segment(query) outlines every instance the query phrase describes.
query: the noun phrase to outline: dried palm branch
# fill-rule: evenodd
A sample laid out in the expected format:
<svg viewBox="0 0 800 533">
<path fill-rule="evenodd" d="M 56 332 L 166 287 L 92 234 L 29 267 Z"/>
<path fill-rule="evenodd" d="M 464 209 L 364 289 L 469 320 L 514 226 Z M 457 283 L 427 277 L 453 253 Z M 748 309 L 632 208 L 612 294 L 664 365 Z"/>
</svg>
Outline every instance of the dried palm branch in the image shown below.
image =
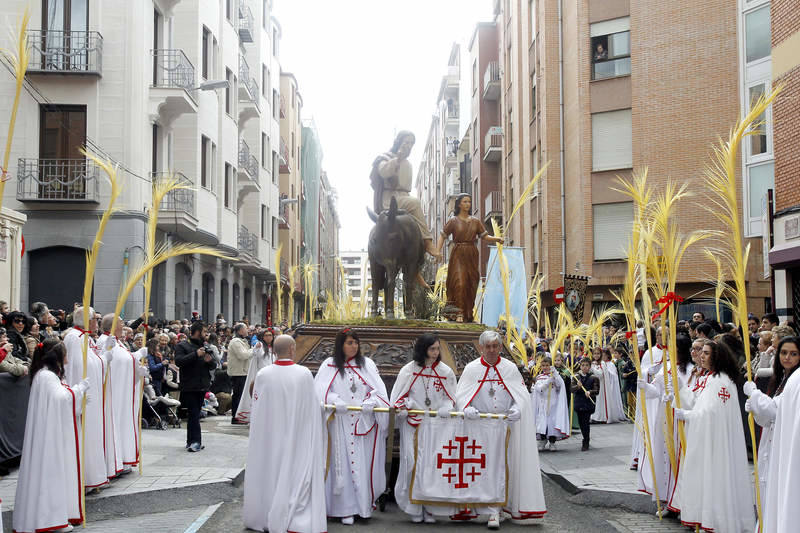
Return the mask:
<svg viewBox="0 0 800 533">
<path fill-rule="evenodd" d="M 289 328 L 291 328 L 293 324 L 294 314 L 294 305 L 295 307 L 294 298 L 296 277 L 299 269 L 299 265 L 293 265 L 289 267 L 288 276 L 289 289 L 288 300 L 288 312 L 287 323 Z"/>
<path fill-rule="evenodd" d="M 530 201 L 532 197 L 532 192 L 536 184 L 541 178 L 549 165 L 549 160 L 543 166 L 534 176 L 520 195 L 509 216 L 504 229 L 500 234 L 495 230 L 495 236 L 505 236 L 516 214 L 525 203 Z"/>
</svg>

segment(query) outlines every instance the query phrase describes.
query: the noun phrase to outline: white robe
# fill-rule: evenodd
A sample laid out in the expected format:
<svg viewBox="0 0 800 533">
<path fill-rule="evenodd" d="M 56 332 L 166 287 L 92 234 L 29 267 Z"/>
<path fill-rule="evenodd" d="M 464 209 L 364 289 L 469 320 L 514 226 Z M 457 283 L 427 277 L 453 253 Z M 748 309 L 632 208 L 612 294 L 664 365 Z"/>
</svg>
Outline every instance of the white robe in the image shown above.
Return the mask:
<svg viewBox="0 0 800 533">
<path fill-rule="evenodd" d="M 637 390 L 635 425 L 632 438 L 631 459 L 631 467 L 635 468 L 640 464 L 642 460 L 648 461 L 645 447 L 644 432 L 644 426 L 640 393 Z M 647 372 L 650 367 L 663 361 L 664 350 L 655 345 L 652 352 L 648 349 L 642 356 L 640 362 L 640 368 L 641 372 L 639 379 L 647 379 L 648 382 L 652 381 Z M 648 409 L 648 420 L 651 415 Z"/>
<path fill-rule="evenodd" d="M 536 433 L 547 437 L 554 436 L 559 440 L 568 438 L 570 434 L 569 419 L 569 410 L 564 382 L 556 370 L 547 375 L 541 374 L 537 377 L 530 393 L 533 417 Z"/>
<path fill-rule="evenodd" d="M 103 350 L 102 357 L 106 365 L 104 389 L 104 408 L 103 412 L 105 424 L 104 428 L 105 442 L 105 459 L 108 479 L 113 478 L 123 472 L 124 468 L 122 457 L 122 438 L 119 423 L 114 416 L 113 396 L 114 382 L 111 369 L 114 365 L 114 355 L 122 355 L 116 347 L 110 351 L 105 351 L 105 343 L 109 336 L 104 334 L 98 338 L 97 346 Z"/>
<path fill-rule="evenodd" d="M 766 501 L 767 478 L 770 466 L 770 460 L 772 456 L 772 451 L 774 432 L 774 425 L 777 414 L 777 398 L 773 398 L 756 389 L 750 397 L 751 409 L 756 423 L 762 428 L 760 440 L 758 444 L 758 457 L 760 496 L 762 502 Z"/>
<path fill-rule="evenodd" d="M 86 403 L 86 410 L 82 415 L 85 420 L 85 439 L 83 443 L 84 449 L 82 455 L 84 462 L 84 485 L 86 489 L 98 488 L 109 483 L 106 461 L 106 447 L 103 386 L 105 371 L 105 361 L 102 356 L 97 354 L 95 342 L 90 338 L 87 353 L 87 377 L 89 381 L 88 399 Z M 76 386 L 83 378 L 83 332 L 78 328 L 72 328 L 63 340 L 67 350 L 67 363 L 65 367 L 65 382 L 70 386 Z"/>
<path fill-rule="evenodd" d="M 686 411 L 686 432 L 687 450 L 680 470 L 672 507 L 680 510 L 682 523 L 688 526 L 728 533 L 752 532 L 755 526 L 754 503 L 736 386 L 725 374 L 710 375 L 693 408 Z"/>
<path fill-rule="evenodd" d="M 618 372 L 614 362 L 601 361 L 600 370 L 599 375 L 595 374 L 598 378 L 600 382 L 599 393 L 597 397 L 595 410 L 590 419 L 595 422 L 614 423 L 627 420 L 622 402 Z"/>
<path fill-rule="evenodd" d="M 120 444 L 117 448 L 117 454 L 121 459 L 124 466 L 134 466 L 138 464 L 140 452 L 139 439 L 139 412 L 142 395 L 142 376 L 149 373 L 146 367 L 142 367 L 140 363 L 142 357 L 146 357 L 146 347 L 132 353 L 118 343 L 114 349 L 114 357 L 110 367 L 110 377 L 108 381 L 113 383 L 111 388 L 112 406 L 115 430 L 119 432 Z"/>
<path fill-rule="evenodd" d="M 76 411 L 80 409 L 81 395 L 68 387 L 50 370 L 42 369 L 34 376 L 29 399 L 22 455 L 16 489 L 15 506 L 13 514 L 13 530 L 20 533 L 28 533 L 40 530 L 51 530 L 82 522 L 83 516 L 81 505 L 79 478 L 80 458 L 77 451 L 80 434 L 79 420 Z"/>
<path fill-rule="evenodd" d="M 242 394 L 235 417 L 240 423 L 249 423 L 252 403 L 252 397 L 250 394 L 250 386 L 254 381 L 259 371 L 266 366 L 271 365 L 274 361 L 275 357 L 272 351 L 268 346 L 266 352 L 260 342 L 253 350 L 253 356 L 250 360 L 247 375 Z"/>
<path fill-rule="evenodd" d="M 327 515 L 335 517 L 345 517 L 357 514 L 365 518 L 371 516 L 375 501 L 386 488 L 385 460 L 388 413 L 375 413 L 371 416 L 355 411 L 351 411 L 341 416 L 333 414 L 327 425 L 330 464 L 326 480 L 326 495 Z M 318 397 L 324 404 L 334 404 L 338 398 L 349 406 L 361 406 L 366 399 L 374 399 L 380 408 L 389 406 L 385 385 L 381 379 L 376 364 L 366 357 L 363 367 L 356 366 L 352 360 L 345 365 L 344 377 L 339 372 L 333 358 L 327 358 L 320 367 L 314 380 Z"/>
<path fill-rule="evenodd" d="M 284 359 L 259 371 L 255 380 L 246 473 L 244 483 L 243 521 L 247 528 L 274 533 L 321 533 L 327 531 L 324 478 L 325 462 L 323 439 L 323 410 L 314 389 L 314 378 L 307 368 L 295 364 L 290 360 Z"/>
<path fill-rule="evenodd" d="M 441 407 L 455 408 L 456 378 L 454 372 L 445 364 L 440 361 L 435 363 L 430 367 L 421 367 L 412 360 L 400 370 L 392 390 L 390 401 L 391 405 L 398 408 L 408 405 L 409 397 L 413 402 L 412 408 L 436 411 Z M 410 415 L 404 420 L 397 418 L 400 434 L 400 454 L 399 469 L 394 494 L 398 507 L 405 512 L 413 516 L 421 516 L 424 506 L 410 503 L 409 496 L 410 483 L 415 461 L 414 434 L 422 419 L 421 415 Z M 424 508 L 431 514 L 448 515 L 453 514 L 454 509 L 440 506 L 432 506 Z M 426 405 L 426 398 L 430 400 L 430 405 Z"/>
<path fill-rule="evenodd" d="M 646 400 L 648 415 L 649 428 L 658 496 L 661 501 L 669 501 L 674 490 L 677 479 L 671 461 L 666 439 L 670 439 L 675 454 L 676 468 L 679 468 L 680 446 L 678 423 L 674 416 L 673 406 L 662 401 L 665 390 L 664 385 L 663 367 L 653 378 L 653 382 L 647 385 Z M 645 459 L 638 464 L 638 490 L 652 496 L 654 502 L 656 497 L 653 482 L 653 471 L 650 467 L 649 459 Z M 689 362 L 685 372 L 677 371 L 679 390 L 685 387 L 694 365 Z M 672 429 L 665 438 L 665 430 L 667 422 L 666 413 L 667 408 L 673 416 L 673 425 Z M 667 371 L 667 378 L 672 386 L 671 370 Z"/>
<path fill-rule="evenodd" d="M 508 447 L 508 498 L 504 511 L 508 513 L 515 519 L 541 518 L 546 513 L 537 448 L 531 445 L 536 439 L 530 395 L 519 371 L 514 363 L 501 357 L 495 365 L 489 365 L 482 357 L 469 363 L 464 369 L 458 383 L 456 408 L 462 410 L 469 406 L 475 407 L 479 412 L 498 413 L 506 413 L 515 403 L 521 414 L 520 420 L 510 425 L 511 431 Z M 495 513 L 494 508 L 476 510 L 478 514 Z M 458 514 L 458 518 L 468 518 L 473 515 L 467 510 Z"/>
<path fill-rule="evenodd" d="M 800 444 L 800 420 L 797 415 L 800 411 L 800 371 L 796 370 L 787 381 L 781 394 L 775 397 L 777 410 L 772 435 L 771 459 L 766 481 L 767 498 L 762 497 L 763 533 L 788 533 L 796 531 L 800 522 L 800 506 L 798 502 L 800 495 L 800 454 L 797 449 Z"/>
</svg>

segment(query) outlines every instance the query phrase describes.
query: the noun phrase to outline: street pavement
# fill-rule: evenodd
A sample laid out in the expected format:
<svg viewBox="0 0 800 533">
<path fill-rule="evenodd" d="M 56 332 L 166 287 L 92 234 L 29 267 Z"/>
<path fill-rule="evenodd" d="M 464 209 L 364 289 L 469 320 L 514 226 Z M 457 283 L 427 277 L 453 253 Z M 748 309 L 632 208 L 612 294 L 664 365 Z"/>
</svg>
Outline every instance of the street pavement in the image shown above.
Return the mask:
<svg viewBox="0 0 800 533">
<path fill-rule="evenodd" d="M 115 481 L 100 493 L 87 496 L 86 506 L 88 521 L 85 531 L 112 533 L 153 529 L 168 532 L 196 532 L 244 531 L 241 522 L 242 483 L 247 451 L 248 427 L 231 425 L 229 417 L 215 417 L 202 420 L 204 451 L 195 454 L 184 451 L 185 429 L 143 430 L 143 475 L 136 471 Z M 557 451 L 544 451 L 539 453 L 548 510 L 547 518 L 528 524 L 540 531 L 654 531 L 686 531 L 673 520 L 658 521 L 654 514 L 655 507 L 647 496 L 636 492 L 636 473 L 627 469 L 633 424 L 592 425 L 592 448 L 587 452 L 580 452 L 580 436 L 559 442 Z M 432 531 L 444 528 L 485 528 L 485 523 L 440 523 L 435 525 L 413 524 L 391 503 L 385 513 L 376 512 L 371 520 L 358 522 L 350 528 L 334 521 L 329 522 L 329 532 L 359 529 L 366 531 Z M 10 530 L 17 471 L 0 480 L 0 498 L 3 502 L 3 520 L 6 532 Z M 506 521 L 502 528 L 513 530 L 521 525 Z"/>
</svg>

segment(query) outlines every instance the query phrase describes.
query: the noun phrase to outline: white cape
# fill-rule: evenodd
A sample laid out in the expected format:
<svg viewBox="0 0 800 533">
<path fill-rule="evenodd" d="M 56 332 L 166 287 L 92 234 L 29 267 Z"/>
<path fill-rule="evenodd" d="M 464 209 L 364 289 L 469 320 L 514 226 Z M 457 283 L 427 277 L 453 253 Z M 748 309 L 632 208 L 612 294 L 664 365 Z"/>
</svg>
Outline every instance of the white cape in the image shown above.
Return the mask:
<svg viewBox="0 0 800 533">
<path fill-rule="evenodd" d="M 356 515 L 366 518 L 371 516 L 375 500 L 384 492 L 386 485 L 385 460 L 388 413 L 375 413 L 371 416 L 355 412 L 349 412 L 341 416 L 334 414 L 327 420 L 325 441 L 329 443 L 329 469 L 326 479 L 326 503 L 328 516 L 341 517 Z M 385 385 L 380 377 L 377 366 L 371 359 L 365 358 L 364 366 L 360 367 L 350 364 L 345 365 L 345 377 L 340 375 L 333 358 L 328 358 L 321 365 L 315 378 L 315 386 L 318 397 L 324 404 L 333 404 L 338 397 L 348 405 L 359 406 L 368 398 L 374 399 L 380 407 L 389 407 Z M 351 393 L 351 386 L 357 390 Z"/>
<path fill-rule="evenodd" d="M 569 409 L 567 401 L 566 388 L 563 380 L 557 372 L 551 370 L 551 375 L 541 374 L 537 376 L 530 393 L 533 418 L 537 434 L 555 437 L 559 440 L 568 438 L 570 434 L 569 419 Z M 548 379 L 552 376 L 553 380 Z"/>
<path fill-rule="evenodd" d="M 631 467 L 636 467 L 643 461 L 648 461 L 645 447 L 643 413 L 642 412 L 642 396 L 644 395 L 637 390 L 636 395 L 636 412 L 632 439 L 631 456 Z M 651 381 L 647 372 L 651 365 L 662 363 L 664 351 L 657 346 L 653 346 L 653 351 L 647 350 L 642 356 L 640 360 L 640 366 L 641 374 L 637 377 Z M 648 418 L 652 416 L 648 410 Z"/>
<path fill-rule="evenodd" d="M 246 527 L 257 531 L 311 533 L 321 533 L 327 531 L 325 497 L 323 429 L 323 411 L 314 389 L 314 378 L 309 370 L 288 360 L 282 360 L 259 371 L 255 380 L 247 463 L 244 486 L 243 520 Z"/>
<path fill-rule="evenodd" d="M 627 420 L 622 402 L 618 372 L 616 367 L 613 362 L 601 361 L 601 368 L 602 372 L 598 375 L 600 382 L 599 393 L 597 397 L 596 406 L 595 410 L 590 419 L 595 422 L 614 423 Z"/>
<path fill-rule="evenodd" d="M 456 378 L 453 370 L 440 361 L 424 369 L 412 360 L 401 368 L 393 387 L 390 402 L 395 408 L 407 404 L 407 398 L 412 399 L 414 409 L 426 409 L 435 411 L 444 406 L 455 408 Z M 421 505 L 412 504 L 409 497 L 410 485 L 414 462 L 415 449 L 414 442 L 414 433 L 421 420 L 420 415 L 409 415 L 405 420 L 397 418 L 400 434 L 400 454 L 398 474 L 394 492 L 395 500 L 402 511 L 414 516 L 422 515 L 423 510 Z M 454 509 L 439 506 L 425 508 L 430 514 L 449 515 L 455 513 Z M 431 404 L 426 406 L 426 387 Z"/>
<path fill-rule="evenodd" d="M 30 393 L 22 454 L 16 490 L 15 507 L 13 514 L 13 530 L 22 533 L 57 529 L 82 522 L 83 516 L 81 508 L 78 445 L 80 429 L 76 409 L 80 409 L 81 396 L 70 389 L 51 371 L 42 368 L 34 377 Z"/>
<path fill-rule="evenodd" d="M 797 449 L 800 444 L 800 420 L 797 415 L 800 411 L 800 371 L 795 371 L 787 382 L 782 393 L 776 397 L 777 411 L 772 437 L 771 459 L 766 482 L 766 499 L 763 499 L 763 533 L 787 533 L 796 531 L 800 520 L 800 506 L 797 501 L 800 494 L 800 479 L 797 474 L 800 470 L 800 454 Z"/>
<path fill-rule="evenodd" d="M 266 366 L 271 365 L 274 361 L 274 355 L 269 347 L 266 352 L 260 343 L 253 349 L 253 357 L 251 357 L 241 399 L 234 417 L 241 423 L 249 423 L 252 404 L 252 397 L 250 394 L 250 385 L 254 382 L 259 371 Z"/>
<path fill-rule="evenodd" d="M 534 444 L 536 439 L 530 395 L 519 371 L 514 363 L 501 357 L 495 366 L 504 387 L 509 392 L 521 413 L 520 421 L 511 424 L 511 433 L 508 446 L 509 468 L 507 484 L 508 488 L 508 500 L 504 509 L 515 519 L 541 518 L 546 512 L 537 448 Z M 466 365 L 459 380 L 457 390 L 457 409 L 462 410 L 469 405 L 484 383 L 482 381 L 489 372 L 490 366 L 480 357 Z"/>
<path fill-rule="evenodd" d="M 680 510 L 682 523 L 687 526 L 727 533 L 751 533 L 755 528 L 754 502 L 736 386 L 725 374 L 716 374 L 709 377 L 693 408 L 686 412 L 686 453 L 680 469 L 672 507 Z"/>
<path fill-rule="evenodd" d="M 122 435 L 120 429 L 120 421 L 115 419 L 114 396 L 115 381 L 112 375 L 115 355 L 122 356 L 127 350 L 122 349 L 117 342 L 111 351 L 103 351 L 102 356 L 106 366 L 104 389 L 104 404 L 103 413 L 104 419 L 105 457 L 108 479 L 113 478 L 123 472 L 124 468 L 122 457 Z M 105 345 L 108 335 L 103 335 L 98 338 L 97 346 L 105 350 Z M 124 365 L 125 361 L 121 358 L 117 364 Z M 116 385 L 124 388 L 124 384 Z"/>
</svg>

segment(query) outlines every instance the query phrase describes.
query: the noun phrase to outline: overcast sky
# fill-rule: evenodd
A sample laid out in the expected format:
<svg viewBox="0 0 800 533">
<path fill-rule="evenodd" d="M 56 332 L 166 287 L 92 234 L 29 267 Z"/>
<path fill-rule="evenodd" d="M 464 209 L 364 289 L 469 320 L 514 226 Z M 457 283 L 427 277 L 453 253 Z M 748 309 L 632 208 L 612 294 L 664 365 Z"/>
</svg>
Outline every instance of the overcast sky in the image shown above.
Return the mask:
<svg viewBox="0 0 800 533">
<path fill-rule="evenodd" d="M 370 165 L 376 156 L 390 148 L 396 131 L 408 128 L 415 133 L 417 141 L 410 158 L 415 174 L 423 151 L 442 76 L 447 73 L 447 62 L 453 41 L 462 43 L 466 55 L 466 47 L 476 22 L 492 20 L 492 1 L 485 0 L 275 0 L 274 13 L 282 27 L 280 58 L 283 71 L 293 73 L 297 79 L 304 104 L 301 117 L 314 120 L 320 135 L 324 157 L 322 166 L 338 193 L 338 211 L 341 221 L 340 250 L 366 249 L 368 233 L 372 225 L 365 208 L 372 203 L 372 191 L 369 185 Z M 468 69 L 462 62 L 462 80 L 467 79 Z"/>
</svg>

